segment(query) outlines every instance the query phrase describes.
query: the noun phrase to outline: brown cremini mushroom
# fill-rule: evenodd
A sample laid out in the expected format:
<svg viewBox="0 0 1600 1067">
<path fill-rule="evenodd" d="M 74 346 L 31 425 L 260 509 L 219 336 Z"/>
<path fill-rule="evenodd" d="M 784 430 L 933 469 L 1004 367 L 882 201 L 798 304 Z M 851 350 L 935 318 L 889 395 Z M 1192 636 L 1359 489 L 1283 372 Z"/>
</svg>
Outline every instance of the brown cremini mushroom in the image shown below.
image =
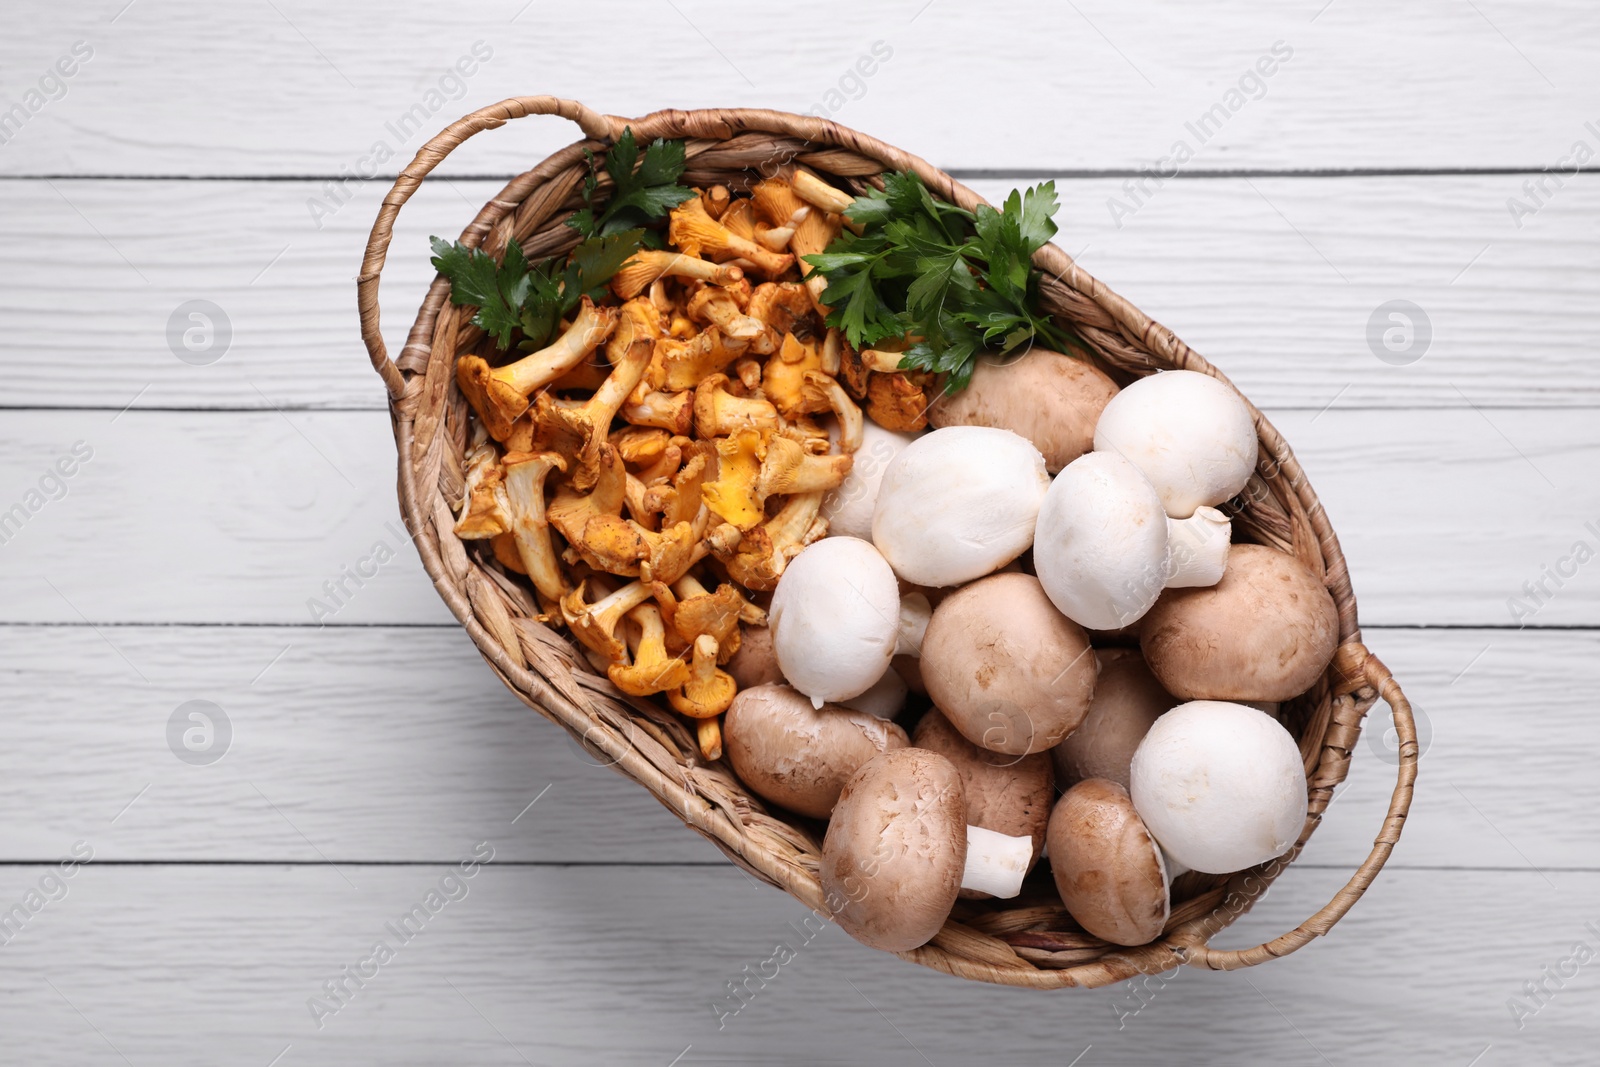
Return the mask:
<svg viewBox="0 0 1600 1067">
<path fill-rule="evenodd" d="M 866 761 L 883 752 L 906 747 L 910 742 L 902 729 L 891 722 L 831 703 L 815 709 L 810 699 L 784 684 L 764 684 L 740 690 L 726 714 L 723 737 L 728 760 L 745 785 L 765 800 L 813 818 L 827 818 L 847 780 Z"/>
<path fill-rule="evenodd" d="M 1329 591 L 1301 562 L 1286 554 L 1258 544 L 1232 545 L 1222 579 L 1213 587 L 1167 589 L 1143 618 L 1140 629 L 1142 649 L 1152 672 L 1173 695 L 1183 699 L 1285 701 L 1308 691 L 1332 660 L 1339 638 L 1339 615 Z"/>
<path fill-rule="evenodd" d="M 1051 760 L 1046 753 L 1016 756 L 997 753 L 970 743 L 935 707 L 924 714 L 912 734 L 913 746 L 943 755 L 955 766 L 963 781 L 967 823 L 1010 837 L 1027 837 L 1032 841 L 1030 869 L 1042 854 L 1055 795 Z M 981 898 L 989 895 L 980 891 L 963 889 L 960 895 L 965 898 Z"/>
<path fill-rule="evenodd" d="M 1170 896 L 1166 866 L 1161 850 L 1135 809 L 1127 791 L 1117 783 L 1091 778 L 1074 785 L 1058 802 L 1049 819 L 1048 840 L 1051 867 L 1056 886 L 1069 912 L 1087 932 L 1114 944 L 1132 946 L 1146 944 L 1160 935 L 1170 915 Z"/>
<path fill-rule="evenodd" d="M 1055 610 L 1035 576 L 1011 571 L 988 576 L 951 593 L 935 608 L 922 642 L 921 674 L 929 695 L 966 739 L 989 750 L 1016 755 L 1041 752 L 1059 743 L 1077 727 L 1089 709 L 1097 667 L 1084 630 Z"/>
<path fill-rule="evenodd" d="M 899 952 L 923 945 L 938 932 L 963 887 L 1003 898 L 1016 897 L 1031 858 L 1032 838 L 1011 837 L 966 823 L 962 777 L 951 762 L 941 755 L 914 747 L 891 751 L 866 762 L 846 784 L 834 809 L 823 845 L 821 884 L 836 921 L 855 938 L 872 947 Z"/>
<path fill-rule="evenodd" d="M 1059 785 L 1068 787 L 1087 778 L 1102 778 L 1130 789 L 1130 767 L 1133 754 L 1155 720 L 1181 702 L 1166 691 L 1135 649 L 1096 650 L 1099 669 L 1090 708 L 1080 725 L 1052 751 Z"/>
<path fill-rule="evenodd" d="M 742 633 L 739 649 L 726 664 L 726 669 L 735 680 L 741 692 L 760 686 L 778 684 L 784 681 L 773 650 L 771 630 L 767 625 L 747 627 Z"/>
<path fill-rule="evenodd" d="M 1045 457 L 1047 468 L 1052 474 L 1093 448 L 1095 427 L 1101 411 L 1117 392 L 1115 383 L 1087 362 L 1043 349 L 1035 349 L 1005 364 L 980 357 L 968 387 L 954 394 L 942 394 L 933 401 L 928 414 L 934 426 L 981 425 L 1011 430 L 1031 441 Z"/>
</svg>

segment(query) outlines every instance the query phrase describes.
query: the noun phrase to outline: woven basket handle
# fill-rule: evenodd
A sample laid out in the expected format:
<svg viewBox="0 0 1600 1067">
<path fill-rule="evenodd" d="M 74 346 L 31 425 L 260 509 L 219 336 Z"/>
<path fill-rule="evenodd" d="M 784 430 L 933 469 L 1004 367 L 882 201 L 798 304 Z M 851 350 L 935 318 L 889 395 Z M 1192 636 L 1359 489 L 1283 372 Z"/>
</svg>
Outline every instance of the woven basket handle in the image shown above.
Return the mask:
<svg viewBox="0 0 1600 1067">
<path fill-rule="evenodd" d="M 1376 656 L 1366 653 L 1360 672 L 1392 710 L 1394 723 L 1400 741 L 1397 783 L 1382 828 L 1367 859 L 1327 905 L 1291 931 L 1265 944 L 1243 950 L 1215 950 L 1200 941 L 1187 947 L 1187 963 L 1212 969 L 1229 970 L 1255 965 L 1272 958 L 1287 955 L 1329 931 L 1355 904 L 1380 872 L 1398 840 L 1411 802 L 1420 751 L 1412 707 L 1388 669 Z"/>
<path fill-rule="evenodd" d="M 398 213 L 429 173 L 457 147 L 476 134 L 528 115 L 557 115 L 575 122 L 589 139 L 611 141 L 617 122 L 575 101 L 549 96 L 513 97 L 478 110 L 451 124 L 420 148 L 413 160 L 403 169 L 385 197 L 369 237 L 357 286 L 357 294 L 362 336 L 375 370 L 383 379 L 392 399 L 400 396 L 404 389 L 404 378 L 389 356 L 380 332 L 379 279 Z"/>
</svg>

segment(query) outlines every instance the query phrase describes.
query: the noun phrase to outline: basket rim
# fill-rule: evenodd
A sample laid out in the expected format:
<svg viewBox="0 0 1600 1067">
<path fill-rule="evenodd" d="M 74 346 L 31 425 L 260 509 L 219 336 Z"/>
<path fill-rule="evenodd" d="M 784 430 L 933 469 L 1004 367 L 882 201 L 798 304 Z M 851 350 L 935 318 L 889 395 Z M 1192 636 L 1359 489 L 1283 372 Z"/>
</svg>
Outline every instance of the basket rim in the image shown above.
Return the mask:
<svg viewBox="0 0 1600 1067">
<path fill-rule="evenodd" d="M 1286 440 L 1223 373 L 1051 243 L 1033 257 L 1043 288 L 1084 320 L 1073 322 L 1102 356 L 1109 349 L 1148 368 L 1197 370 L 1225 382 L 1249 407 L 1262 448 L 1262 462 L 1273 465 L 1268 483 L 1293 520 L 1287 540 L 1296 555 L 1322 575 L 1339 610 L 1340 642 L 1333 662 L 1314 692 L 1328 691 L 1299 740 L 1308 773 L 1308 816 L 1296 844 L 1282 857 L 1229 878 L 1193 900 L 1217 899 L 1214 906 L 1170 927 L 1156 942 L 1067 966 L 1043 966 L 951 918 L 933 942 L 899 956 L 958 977 L 1031 988 L 1094 987 L 1184 964 L 1218 970 L 1250 966 L 1294 951 L 1331 928 L 1368 888 L 1397 843 L 1414 789 L 1419 751 L 1410 706 L 1390 672 L 1361 642 L 1355 599 L 1338 539 Z M 586 135 L 516 177 L 483 207 L 461 235 L 464 243 L 478 245 L 506 227 L 531 193 L 543 194 L 541 207 L 563 201 L 545 186 L 631 127 L 638 138 L 689 138 L 692 152 L 746 134 L 778 135 L 801 144 L 787 158 L 819 167 L 854 161 L 917 172 L 935 195 L 969 209 L 987 201 L 918 156 L 826 119 L 758 108 L 657 111 L 634 120 L 600 114 L 576 102 L 552 97 L 515 97 L 474 112 L 452 124 L 421 148 L 386 196 L 371 234 L 357 285 L 364 343 L 387 387 L 398 452 L 400 509 L 434 586 L 490 665 L 519 699 L 610 759 L 612 766 L 644 786 L 686 824 L 714 842 L 734 863 L 824 915 L 830 914 L 815 873 L 780 861 L 745 832 L 748 812 L 734 810 L 686 765 L 667 769 L 643 755 L 636 719 L 607 709 L 583 690 L 643 711 L 652 707 L 619 695 L 604 678 L 566 668 L 554 657 L 542 662 L 563 685 L 524 665 L 527 642 L 477 576 L 459 542 L 437 532 L 454 521 L 441 496 L 424 510 L 418 474 L 439 451 L 453 375 L 438 372 L 450 360 L 432 358 L 436 327 L 450 287 L 442 277 L 433 279 L 397 363 L 390 361 L 378 327 L 377 285 L 398 211 L 437 164 L 469 137 L 525 115 L 556 114 L 576 122 Z M 1396 785 L 1384 823 L 1369 856 L 1328 904 L 1293 930 L 1253 949 L 1213 950 L 1207 941 L 1242 915 L 1299 855 L 1348 768 L 1365 713 L 1380 696 L 1391 706 L 1401 743 Z"/>
</svg>

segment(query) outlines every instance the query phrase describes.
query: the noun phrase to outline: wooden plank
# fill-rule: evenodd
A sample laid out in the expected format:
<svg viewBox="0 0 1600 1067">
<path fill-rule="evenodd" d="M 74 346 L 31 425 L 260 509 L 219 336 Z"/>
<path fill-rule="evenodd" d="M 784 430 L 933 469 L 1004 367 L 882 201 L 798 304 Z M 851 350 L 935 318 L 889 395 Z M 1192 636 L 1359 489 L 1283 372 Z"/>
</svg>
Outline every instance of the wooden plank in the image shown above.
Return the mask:
<svg viewBox="0 0 1600 1067">
<path fill-rule="evenodd" d="M 400 533 L 393 489 L 394 449 L 384 412 L 188 412 L 25 411 L 7 413 L 0 427 L 0 515 L 15 505 L 38 507 L 3 547 L 9 564 L 0 579 L 0 622 L 63 622 L 382 623 L 449 622 L 449 618 Z M 1600 539 L 1586 524 L 1600 522 L 1592 470 L 1600 451 L 1587 410 L 1490 410 L 1370 411 L 1335 408 L 1269 413 L 1298 453 L 1343 542 L 1367 624 L 1594 625 L 1600 622 L 1600 591 L 1592 567 L 1574 566 L 1574 543 Z M 78 440 L 93 452 L 54 502 L 40 492 L 41 480 Z M 358 587 L 342 573 L 391 552 L 394 556 Z M 1559 587 L 1542 573 L 1546 566 L 1568 570 Z M 1545 595 L 1527 596 L 1524 584 L 1542 582 Z M 314 610 L 314 599 L 336 611 L 328 618 Z M 324 587 L 343 580 L 343 595 Z"/>
<path fill-rule="evenodd" d="M 1485 1063 L 1581 1063 L 1592 1047 L 1594 963 L 1581 966 L 1518 1031 L 1506 1003 L 1584 942 L 1593 950 L 1597 874 L 1571 874 L 1553 891 L 1530 874 L 1464 871 L 1388 872 L 1326 940 L 1256 969 L 1214 973 L 1184 969 L 1147 984 L 1033 995 L 946 978 L 864 948 L 830 925 L 807 936 L 803 907 L 731 869 L 515 869 L 489 864 L 445 884 L 452 894 L 406 943 L 387 930 L 441 884 L 443 866 L 357 869 L 354 888 L 325 867 L 98 867 L 90 863 L 3 948 L 7 1043 L 15 1062 L 130 1063 L 288 1063 L 665 1064 L 971 1063 L 1066 1064 L 1092 1046 L 1080 1063 L 1238 1063 L 1245 1047 L 1254 1061 L 1291 1064 L 1381 1062 L 1466 1063 L 1492 1046 Z M 1337 887 L 1329 872 L 1291 872 L 1226 939 L 1267 938 L 1296 923 Z M 370 955 L 381 939 L 391 953 L 318 1028 L 308 1002 Z M 1 901 L 17 900 L 42 877 L 37 867 L 0 869 Z M 749 980 L 736 1015 L 727 983 Z M 781 942 L 794 953 L 783 965 L 767 964 Z"/>
<path fill-rule="evenodd" d="M 0 671 L 10 694 L 0 740 L 19 772 L 0 776 L 0 807 L 28 815 L 0 826 L 0 860 L 49 859 L 62 841 L 92 834 L 101 857 L 116 860 L 317 861 L 421 861 L 446 859 L 473 840 L 493 838 L 505 859 L 543 862 L 723 862 L 719 853 L 634 784 L 606 769 L 508 694 L 455 629 L 190 627 L 105 627 L 102 638 L 84 627 L 8 627 L 0 631 Z M 1600 868 L 1600 846 L 1583 818 L 1551 818 L 1546 783 L 1563 782 L 1562 810 L 1583 811 L 1600 806 L 1600 787 L 1584 763 L 1600 738 L 1589 696 L 1600 682 L 1600 636 L 1592 632 L 1367 630 L 1367 643 L 1390 665 L 1420 711 L 1425 747 L 1419 791 L 1394 865 Z M 1350 871 L 1365 857 L 1386 811 L 1395 778 L 1387 709 L 1378 705 L 1353 768 L 1302 861 Z M 192 740 L 217 762 L 195 766 L 176 757 L 168 721 L 197 726 L 181 708 L 194 699 L 220 706 L 229 726 Z M 1531 708 L 1538 708 L 1536 729 L 1525 726 Z"/>
<path fill-rule="evenodd" d="M 1225 179 L 1125 190 L 1123 180 L 1060 180 L 1062 244 L 1095 273 L 1224 369 L 1259 404 L 1278 407 L 1593 406 L 1600 402 L 1600 366 L 1586 314 L 1600 288 L 1600 249 L 1583 238 L 1582 221 L 1600 212 L 1600 184 L 1586 179 L 1561 190 L 1519 228 L 1505 206 L 1523 179 L 1511 176 Z M 11 222 L 15 254 L 0 262 L 0 291 L 13 342 L 0 354 L 9 405 L 136 407 L 382 407 L 384 396 L 359 341 L 352 281 L 381 193 L 376 182 L 356 189 L 336 214 L 313 219 L 307 207 L 319 188 L 310 182 L 21 181 L 0 183 L 0 208 Z M 499 182 L 430 182 L 402 214 L 382 292 L 386 337 L 398 351 L 431 275 L 427 237 L 457 234 Z M 1392 323 L 1378 308 L 1397 298 L 1421 307 L 1429 337 L 1391 356 L 1380 340 Z M 209 342 L 184 307 L 198 299 L 220 308 Z M 979 181 L 979 192 L 1000 200 L 1018 181 Z M 1368 338 L 1375 315 L 1378 348 Z"/>
<path fill-rule="evenodd" d="M 543 92 L 576 97 L 603 111 L 632 116 L 664 107 L 765 106 L 823 113 L 950 167 L 1138 168 L 1189 144 L 1196 168 L 1541 167 L 1554 163 L 1584 131 L 1600 79 L 1589 58 L 1600 35 L 1593 9 L 1577 0 L 1479 6 L 1433 0 L 1390 9 L 1346 3 L 1285 9 L 1262 0 L 1228 0 L 1199 12 L 1180 4 L 993 5 L 977 19 L 959 5 L 907 1 L 869 10 L 838 0 L 817 3 L 805 21 L 758 9 L 731 20 L 707 0 L 685 0 L 671 11 L 637 0 L 608 7 L 608 24 L 647 28 L 651 47 L 603 57 L 570 44 L 592 37 L 597 20 L 585 7 L 528 8 L 523 0 L 478 4 L 471 17 L 422 3 L 318 5 L 289 1 L 228 11 L 226 18 L 195 0 L 151 10 L 41 12 L 26 34 L 7 35 L 0 56 L 9 78 L 5 101 L 39 105 L 0 155 L 0 170 L 14 174 L 333 174 L 369 158 L 390 174 L 430 135 L 470 109 L 513 95 Z M 457 173 L 507 173 L 575 137 L 575 127 L 548 119 L 464 148 Z M 94 50 L 53 101 L 23 95 L 79 39 Z M 468 63 L 465 80 L 451 68 L 477 44 L 488 62 Z M 382 47 L 371 46 L 375 19 L 383 24 Z"/>
</svg>

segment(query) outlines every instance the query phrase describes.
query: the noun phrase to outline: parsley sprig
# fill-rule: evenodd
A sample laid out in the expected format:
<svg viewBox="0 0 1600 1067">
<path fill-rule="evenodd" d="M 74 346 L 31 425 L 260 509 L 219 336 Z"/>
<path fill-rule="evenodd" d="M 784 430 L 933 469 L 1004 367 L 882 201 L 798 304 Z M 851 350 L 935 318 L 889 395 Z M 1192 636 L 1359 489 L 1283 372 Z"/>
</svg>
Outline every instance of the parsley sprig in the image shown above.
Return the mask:
<svg viewBox="0 0 1600 1067">
<path fill-rule="evenodd" d="M 675 183 L 685 170 L 685 146 L 681 140 L 666 141 L 658 138 L 643 150 L 642 158 L 630 126 L 606 153 L 605 168 L 614 185 L 613 193 L 603 206 L 593 203 L 599 186 L 595 157 L 586 150 L 591 169 L 581 192 L 586 206 L 567 220 L 567 224 L 586 237 L 606 236 L 644 225 L 667 214 L 673 207 L 695 195 L 694 191 Z M 661 248 L 660 234 L 646 230 L 644 241 L 650 247 Z"/>
<path fill-rule="evenodd" d="M 915 173 L 885 173 L 883 188 L 856 199 L 844 214 L 863 229 L 859 235 L 846 230 L 821 254 L 805 257 L 829 282 L 822 300 L 833 308 L 827 323 L 843 330 L 853 347 L 868 347 L 887 338 L 919 337 L 905 352 L 899 366 L 945 374 L 948 393 L 966 388 L 981 353 L 1015 354 L 1038 342 L 1059 348 L 1071 343 L 1069 336 L 1036 311 L 1037 279 L 1031 264 L 1032 255 L 1058 232 L 1052 217 L 1059 206 L 1053 181 L 1022 192 L 1013 191 L 998 211 L 984 204 L 971 212 L 935 198 Z"/>
<path fill-rule="evenodd" d="M 471 321 L 491 336 L 502 351 L 511 348 L 513 333 L 522 334 L 517 349 L 533 352 L 551 341 L 561 322 L 575 310 L 584 296 L 599 300 L 612 276 L 643 246 L 660 247 L 659 235 L 646 227 L 695 193 L 675 183 L 685 169 L 684 143 L 657 139 L 640 153 L 630 127 L 607 152 L 604 165 L 614 184 L 613 195 L 603 204 L 595 204 L 598 182 L 595 158 L 590 155 L 591 171 L 582 190 L 586 206 L 566 221 L 584 237 L 563 263 L 554 259 L 531 265 L 517 240 L 509 240 L 501 262 L 481 250 L 432 236 L 433 266 L 452 282 L 451 302 L 479 308 Z"/>
</svg>

